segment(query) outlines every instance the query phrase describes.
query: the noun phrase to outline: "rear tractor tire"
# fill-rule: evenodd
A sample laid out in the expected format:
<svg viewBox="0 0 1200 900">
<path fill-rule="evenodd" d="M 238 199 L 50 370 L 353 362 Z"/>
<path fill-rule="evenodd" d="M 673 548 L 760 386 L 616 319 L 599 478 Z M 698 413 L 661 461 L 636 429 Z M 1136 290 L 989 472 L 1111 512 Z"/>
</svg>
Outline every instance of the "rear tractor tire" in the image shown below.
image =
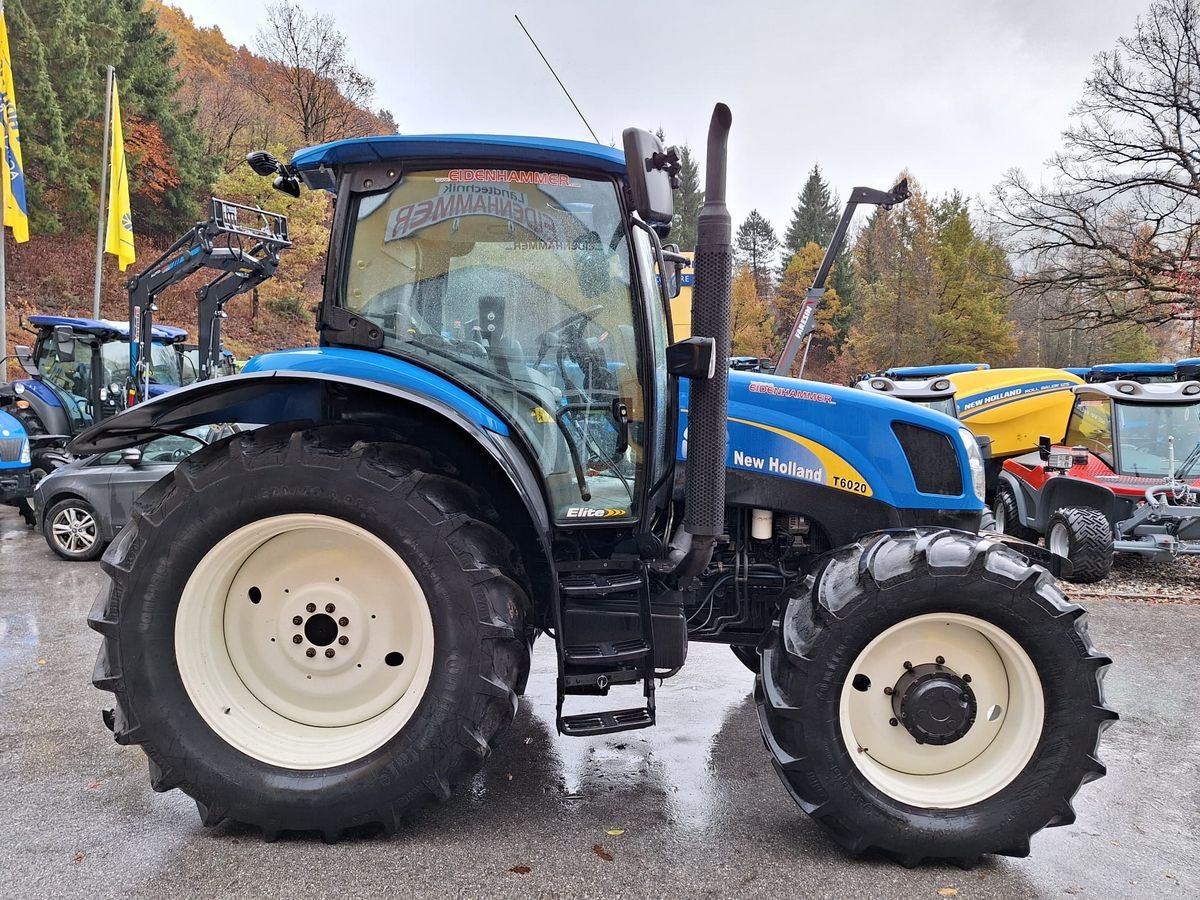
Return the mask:
<svg viewBox="0 0 1200 900">
<path fill-rule="evenodd" d="M 1076 583 L 1094 583 L 1105 579 L 1111 571 L 1114 552 L 1114 537 L 1112 527 L 1106 516 L 1097 509 L 1086 507 L 1066 507 L 1055 511 L 1049 519 L 1046 536 L 1046 545 L 1050 551 L 1071 560 L 1072 572 L 1066 579 Z"/>
<path fill-rule="evenodd" d="M 1049 574 L 1002 544 L 962 532 L 918 529 L 871 536 L 835 552 L 802 593 L 787 604 L 777 631 L 763 651 L 763 666 L 756 693 L 763 735 L 781 777 L 797 803 L 853 855 L 878 852 L 910 867 L 926 859 L 945 859 L 968 868 L 983 854 L 1028 855 L 1030 837 L 1044 827 L 1069 824 L 1076 818 L 1070 801 L 1081 785 L 1106 773 L 1097 755 L 1100 734 L 1118 715 L 1104 706 L 1101 675 L 1111 661 L 1092 649 L 1083 608 L 1068 602 Z"/>
<path fill-rule="evenodd" d="M 283 831 L 315 831 L 332 841 L 348 828 L 374 825 L 392 833 L 408 810 L 429 800 L 446 800 L 454 786 L 480 769 L 499 735 L 512 720 L 530 660 L 524 618 L 528 603 L 515 548 L 488 520 L 495 516 L 482 496 L 452 475 L 434 472 L 424 452 L 402 444 L 365 441 L 347 428 L 323 428 L 297 432 L 282 427 L 261 429 L 200 450 L 147 492 L 103 561 L 111 582 L 98 597 L 88 623 L 104 636 L 94 675 L 95 686 L 116 694 L 116 708 L 105 715 L 118 743 L 141 745 L 149 759 L 151 785 L 160 792 L 178 787 L 195 799 L 205 826 L 228 819 L 259 827 L 269 840 Z"/>
</svg>

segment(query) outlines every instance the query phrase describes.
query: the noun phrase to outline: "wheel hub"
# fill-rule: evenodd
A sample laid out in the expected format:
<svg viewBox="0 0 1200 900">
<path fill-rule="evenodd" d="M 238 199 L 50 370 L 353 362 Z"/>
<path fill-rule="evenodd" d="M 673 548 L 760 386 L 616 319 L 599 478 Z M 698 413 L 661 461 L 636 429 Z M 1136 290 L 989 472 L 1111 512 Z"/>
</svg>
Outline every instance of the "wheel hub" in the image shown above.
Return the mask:
<svg viewBox="0 0 1200 900">
<path fill-rule="evenodd" d="M 303 632 L 307 640 L 318 647 L 326 647 L 333 643 L 338 637 L 338 624 L 328 613 L 318 613 L 313 615 L 304 623 Z"/>
<path fill-rule="evenodd" d="M 907 669 L 893 687 L 892 704 L 895 717 L 918 742 L 936 745 L 951 744 L 965 736 L 974 723 L 977 713 L 976 698 L 968 683 L 958 675 L 940 664 L 930 663 Z"/>
</svg>

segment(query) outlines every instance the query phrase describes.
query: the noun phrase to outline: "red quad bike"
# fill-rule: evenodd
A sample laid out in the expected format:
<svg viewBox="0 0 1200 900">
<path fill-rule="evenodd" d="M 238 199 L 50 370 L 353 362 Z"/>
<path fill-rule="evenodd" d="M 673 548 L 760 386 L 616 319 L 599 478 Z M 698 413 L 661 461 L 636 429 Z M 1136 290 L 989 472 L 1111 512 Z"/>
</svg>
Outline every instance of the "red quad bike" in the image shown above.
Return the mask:
<svg viewBox="0 0 1200 900">
<path fill-rule="evenodd" d="M 1200 553 L 1200 477 L 1200 399 L 1200 382 L 1142 384 L 1129 380 L 1078 386 L 1062 447 L 1043 436 L 1040 450 L 1005 461 L 993 507 L 999 530 L 1032 542 L 1045 535 L 1048 549 L 1072 562 L 1071 580 L 1086 584 L 1104 579 L 1111 569 L 1114 552 L 1133 553 L 1164 563 L 1179 555 Z"/>
</svg>

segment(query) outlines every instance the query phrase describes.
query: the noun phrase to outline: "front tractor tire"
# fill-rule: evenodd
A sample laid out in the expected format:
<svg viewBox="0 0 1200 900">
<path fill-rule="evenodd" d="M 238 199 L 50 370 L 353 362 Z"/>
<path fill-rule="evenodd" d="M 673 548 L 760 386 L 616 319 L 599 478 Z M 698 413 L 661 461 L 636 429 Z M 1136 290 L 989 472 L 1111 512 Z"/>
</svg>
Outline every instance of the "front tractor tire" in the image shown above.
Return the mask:
<svg viewBox="0 0 1200 900">
<path fill-rule="evenodd" d="M 1047 547 L 1054 553 L 1071 560 L 1072 571 L 1066 578 L 1075 583 L 1094 583 L 1105 579 L 1111 571 L 1114 552 L 1114 536 L 1110 522 L 1100 510 L 1087 507 L 1067 507 L 1056 510 L 1049 519 L 1046 535 Z"/>
<path fill-rule="evenodd" d="M 424 451 L 337 427 L 292 432 L 284 426 L 241 435 L 198 452 L 147 492 L 102 563 L 112 582 L 98 596 L 88 623 L 104 636 L 94 675 L 95 686 L 116 694 L 116 708 L 105 715 L 118 743 L 140 745 L 149 758 L 151 785 L 160 792 L 179 787 L 196 801 L 205 826 L 229 820 L 259 827 L 270 840 L 283 831 L 315 831 L 332 841 L 348 828 L 379 825 L 388 833 L 419 803 L 448 798 L 453 787 L 482 767 L 498 734 L 512 721 L 529 664 L 524 619 L 528 601 L 515 548 L 492 523 L 495 514 L 483 498 L 451 473 L 437 471 Z"/>
<path fill-rule="evenodd" d="M 1074 822 L 1073 797 L 1081 785 L 1106 773 L 1097 755 L 1100 734 L 1118 715 L 1104 706 L 1101 674 L 1111 661 L 1093 650 L 1082 607 L 1068 602 L 1047 572 L 1003 545 L 965 532 L 919 529 L 872 536 L 834 553 L 802 594 L 789 601 L 773 639 L 766 645 L 756 692 L 763 735 L 781 778 L 800 806 L 853 855 L 879 852 L 909 867 L 928 859 L 945 859 L 969 868 L 984 854 L 1028 855 L 1030 837 L 1042 828 Z"/>
</svg>

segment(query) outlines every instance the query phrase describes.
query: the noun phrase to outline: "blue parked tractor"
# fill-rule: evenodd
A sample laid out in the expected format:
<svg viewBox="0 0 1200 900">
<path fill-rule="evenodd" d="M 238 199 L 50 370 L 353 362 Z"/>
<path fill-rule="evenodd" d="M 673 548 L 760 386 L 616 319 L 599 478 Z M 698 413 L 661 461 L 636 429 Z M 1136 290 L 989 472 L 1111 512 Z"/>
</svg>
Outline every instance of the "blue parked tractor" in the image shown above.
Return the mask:
<svg viewBox="0 0 1200 900">
<path fill-rule="evenodd" d="M 23 512 L 32 489 L 32 483 L 30 470 L 31 462 L 30 446 L 27 434 L 21 422 L 13 416 L 0 409 L 0 503 L 18 506 Z M 0 393 L 6 386 L 0 385 Z"/>
<path fill-rule="evenodd" d="M 558 731 L 582 738 L 649 726 L 672 710 L 656 705 L 655 685 L 683 668 L 691 640 L 754 648 L 762 663 L 755 689 L 763 738 L 782 780 L 801 806 L 854 854 L 877 850 L 909 866 L 930 857 L 971 865 L 984 853 L 1027 854 L 1034 831 L 1074 821 L 1071 799 L 1081 784 L 1103 775 L 1097 739 L 1116 714 L 1104 706 L 1100 675 L 1110 661 L 1091 647 L 1082 608 L 1066 600 L 1037 548 L 977 532 L 983 504 L 983 463 L 973 437 L 948 416 L 859 390 L 728 369 L 733 246 L 724 189 L 730 110 L 719 104 L 709 125 L 706 203 L 699 217 L 692 337 L 668 346 L 670 300 L 676 289 L 668 235 L 679 157 L 646 130 L 626 129 L 623 148 L 539 138 L 458 135 L 358 138 L 301 150 L 286 164 L 256 153 L 251 164 L 292 194 L 305 186 L 337 193 L 319 324 L 320 346 L 257 356 L 240 375 L 190 386 L 124 412 L 84 432 L 72 445 L 79 452 L 109 451 L 201 424 L 235 421 L 262 426 L 199 451 L 146 493 L 103 561 L 110 580 L 88 618 L 103 639 L 93 681 L 117 700 L 104 716 L 117 741 L 146 751 L 152 787 L 191 794 L 205 823 L 241 821 L 265 832 L 317 831 L 330 841 L 360 825 L 394 831 L 417 804 L 446 798 L 481 768 L 516 712 L 539 633 L 557 648 Z"/>
</svg>

